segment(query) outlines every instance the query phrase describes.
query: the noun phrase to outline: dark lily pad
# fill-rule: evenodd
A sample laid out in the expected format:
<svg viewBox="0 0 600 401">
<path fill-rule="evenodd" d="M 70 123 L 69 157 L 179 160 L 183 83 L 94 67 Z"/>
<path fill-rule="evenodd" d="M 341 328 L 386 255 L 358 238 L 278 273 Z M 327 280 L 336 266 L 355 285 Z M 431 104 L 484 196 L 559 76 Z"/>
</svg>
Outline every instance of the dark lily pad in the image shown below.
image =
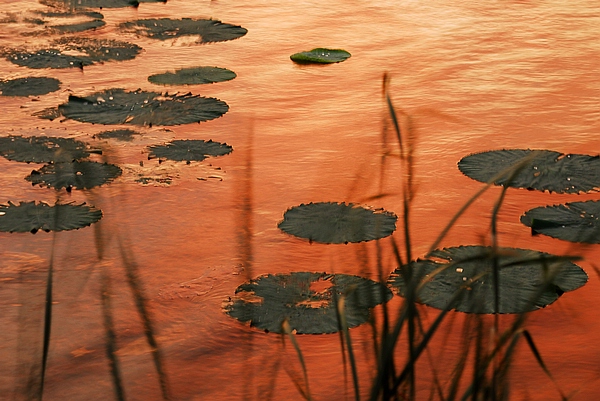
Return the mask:
<svg viewBox="0 0 600 401">
<path fill-rule="evenodd" d="M 333 333 L 339 331 L 335 300 L 345 295 L 345 313 L 348 327 L 355 327 L 369 320 L 370 309 L 392 298 L 392 292 L 382 284 L 365 278 L 342 274 L 334 274 L 303 272 L 285 274 L 268 275 L 259 277 L 239 286 L 235 291 L 236 295 L 225 306 L 225 312 L 234 318 L 243 322 L 249 322 L 251 326 L 274 333 L 282 333 L 282 323 L 287 320 L 292 330 L 296 330 L 298 334 L 316 334 Z"/>
<path fill-rule="evenodd" d="M 36 69 L 47 68 L 59 69 L 60 68 L 82 68 L 85 66 L 108 61 L 121 61 L 130 60 L 136 57 L 142 50 L 139 46 L 130 43 L 111 40 L 105 40 L 75 37 L 55 39 L 50 45 L 50 48 L 39 50 L 34 52 L 17 50 L 13 49 L 4 53 L 8 61 L 18 65 Z"/>
<path fill-rule="evenodd" d="M 84 203 L 79 205 L 73 204 L 57 204 L 52 206 L 43 202 L 37 203 L 33 202 L 21 202 L 17 205 L 10 202 L 6 205 L 0 205 L 0 231 L 5 232 L 30 232 L 35 234 L 39 230 L 48 231 L 61 231 L 77 229 L 88 226 L 100 220 L 102 216 L 102 211 L 89 206 Z"/>
<path fill-rule="evenodd" d="M 88 189 L 108 183 L 121 175 L 122 171 L 119 167 L 111 164 L 88 161 L 84 161 L 80 162 L 76 161 L 71 163 L 55 163 L 47 165 L 38 170 L 34 170 L 26 179 L 36 185 L 51 187 L 58 189 L 65 188 L 68 192 L 72 189 Z"/>
<path fill-rule="evenodd" d="M 88 157 L 91 151 L 85 143 L 69 138 L 38 136 L 27 137 L 19 136 L 9 136 L 7 137 L 0 137 L 0 155 L 9 160 L 21 162 L 34 163 L 69 162 Z M 98 153 L 97 150 L 92 152 Z"/>
<path fill-rule="evenodd" d="M 0 91 L 3 96 L 24 96 L 22 97 L 44 95 L 56 91 L 60 88 L 60 82 L 58 79 L 46 77 L 27 77 L 4 81 L 0 81 Z"/>
<path fill-rule="evenodd" d="M 316 48 L 309 51 L 302 52 L 291 55 L 290 58 L 294 62 L 302 64 L 328 64 L 341 62 L 351 57 L 350 53 L 344 50 L 338 49 Z"/>
<path fill-rule="evenodd" d="M 50 29 L 59 33 L 65 34 L 66 33 L 76 33 L 85 31 L 90 30 L 97 29 L 107 24 L 101 19 L 94 19 L 96 20 L 87 21 L 75 24 L 55 25 L 49 26 Z"/>
<path fill-rule="evenodd" d="M 236 74 L 232 71 L 224 68 L 203 66 L 205 67 L 199 67 L 180 69 L 173 72 L 168 72 L 161 74 L 151 75 L 148 79 L 151 83 L 163 85 L 185 85 L 204 84 L 220 82 L 231 80 L 235 78 Z"/>
<path fill-rule="evenodd" d="M 577 265 L 565 259 L 537 251 L 512 248 L 500 248 L 495 255 L 491 247 L 475 246 L 461 246 L 433 251 L 428 258 L 411 263 L 414 275 L 422 278 L 422 288 L 417 294 L 419 302 L 440 309 L 455 309 L 462 312 L 486 314 L 495 313 L 494 256 L 499 268 L 499 304 L 498 313 L 524 313 L 542 308 L 554 302 L 565 292 L 574 290 L 584 285 L 588 278 L 586 273 Z M 406 292 L 406 284 L 400 267 L 392 273 L 389 282 L 402 297 Z"/>
<path fill-rule="evenodd" d="M 94 136 L 100 139 L 116 139 L 116 140 L 129 142 L 133 140 L 135 135 L 140 135 L 140 133 L 130 129 L 117 129 L 119 130 L 114 130 L 102 131 Z"/>
<path fill-rule="evenodd" d="M 215 98 L 204 97 L 190 94 L 163 94 L 156 92 L 135 91 L 127 92 L 122 89 L 112 89 L 90 95 L 86 97 L 70 96 L 68 102 L 59 106 L 59 112 L 65 117 L 83 122 L 102 124 L 119 124 L 167 126 L 206 121 L 220 117 L 228 111 L 228 105 L 224 102 Z"/>
<path fill-rule="evenodd" d="M 211 140 L 207 141 L 201 140 L 175 140 L 163 145 L 155 145 L 150 147 L 149 159 L 155 158 L 189 162 L 194 161 L 201 161 L 210 156 L 216 157 L 228 154 L 232 152 L 233 148 L 225 143 L 215 142 Z"/>
<path fill-rule="evenodd" d="M 498 150 L 474 154 L 464 157 L 458 164 L 459 170 L 469 177 L 478 181 L 487 182 L 503 171 L 517 165 L 527 157 L 531 157 L 510 181 L 508 174 L 493 183 L 497 185 L 506 185 L 517 188 L 522 188 L 561 193 L 575 193 L 597 191 L 600 187 L 600 157 L 578 154 L 565 154 L 553 151 L 545 150 L 511 149 L 513 150 Z"/>
<path fill-rule="evenodd" d="M 289 234 L 312 241 L 329 244 L 337 244 L 366 241 L 383 238 L 390 235 L 395 231 L 397 218 L 395 214 L 380 209 L 372 210 L 353 204 L 324 202 L 304 204 L 288 209 L 284 215 L 284 220 L 278 224 L 279 229 Z"/>
<path fill-rule="evenodd" d="M 127 22 L 121 24 L 120 27 L 124 31 L 160 40 L 174 39 L 183 36 L 199 36 L 197 43 L 204 43 L 226 41 L 236 39 L 243 36 L 247 33 L 246 29 L 240 26 L 224 23 L 218 20 L 208 19 L 197 19 L 185 18 L 177 20 L 166 18 L 160 19 L 146 19 Z"/>
<path fill-rule="evenodd" d="M 587 243 L 596 244 L 600 244 L 600 201 L 587 201 L 583 202 L 576 202 L 560 205 L 534 208 L 526 212 L 520 219 L 523 224 L 531 228 L 533 234 L 543 234 L 555 238 L 573 242 Z"/>
<path fill-rule="evenodd" d="M 113 8 L 138 7 L 142 3 L 166 3 L 168 0 L 40 0 L 39 3 L 46 5 L 56 7 L 60 6 L 78 9 L 93 8 Z"/>
<path fill-rule="evenodd" d="M 46 108 L 37 112 L 36 112 L 31 115 L 42 119 L 46 119 L 52 121 L 57 118 L 61 117 L 61 113 L 59 112 L 58 107 L 49 107 L 51 108 Z"/>
</svg>

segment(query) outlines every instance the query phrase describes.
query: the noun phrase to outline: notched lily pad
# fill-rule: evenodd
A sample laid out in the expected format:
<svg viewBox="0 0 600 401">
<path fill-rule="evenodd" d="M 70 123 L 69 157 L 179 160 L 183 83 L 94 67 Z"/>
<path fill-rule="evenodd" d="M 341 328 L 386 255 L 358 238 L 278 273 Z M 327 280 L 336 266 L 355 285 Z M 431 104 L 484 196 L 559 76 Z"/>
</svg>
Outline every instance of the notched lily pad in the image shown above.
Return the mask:
<svg viewBox="0 0 600 401">
<path fill-rule="evenodd" d="M 287 320 L 291 328 L 299 334 L 316 334 L 333 333 L 339 330 L 335 301 L 345 295 L 345 311 L 348 327 L 355 327 L 369 320 L 370 309 L 392 298 L 392 293 L 388 288 L 380 283 L 361 277 L 342 274 L 334 274 L 301 272 L 286 274 L 267 275 L 259 277 L 239 286 L 235 291 L 236 295 L 225 304 L 224 309 L 227 314 L 242 322 L 247 322 L 253 327 L 276 333 L 282 333 L 282 323 Z"/>
<path fill-rule="evenodd" d="M 304 204 L 289 209 L 285 212 L 283 221 L 278 224 L 279 229 L 289 234 L 312 241 L 329 244 L 337 244 L 366 241 L 383 238 L 392 234 L 396 228 L 397 215 L 382 209 L 370 209 L 353 204 L 325 202 Z"/>
<path fill-rule="evenodd" d="M 43 202 L 37 203 L 33 201 L 31 202 L 21 202 L 17 205 L 11 202 L 5 205 L 0 205 L 0 232 L 30 232 L 34 234 L 39 230 L 48 231 L 62 231 L 82 228 L 90 225 L 100 220 L 102 216 L 102 211 L 89 206 L 84 203 L 79 205 L 73 204 L 60 204 L 50 205 Z"/>
<path fill-rule="evenodd" d="M 116 130 L 111 130 L 103 131 L 95 135 L 96 138 L 103 139 L 115 139 L 121 141 L 129 142 L 133 140 L 136 135 L 140 135 L 140 133 L 136 131 L 129 129 L 118 129 Z"/>
<path fill-rule="evenodd" d="M 166 18 L 160 19 L 144 19 L 122 23 L 120 27 L 123 31 L 160 40 L 165 40 L 177 38 L 183 36 L 198 36 L 197 43 L 221 42 L 236 39 L 243 36 L 247 33 L 246 29 L 240 26 L 224 23 L 218 20 L 208 19 L 197 19 L 185 18 L 177 20 Z"/>
<path fill-rule="evenodd" d="M 229 106 L 219 99 L 190 94 L 163 94 L 156 92 L 147 92 L 139 90 L 131 92 L 120 89 L 110 89 L 84 97 L 70 95 L 68 102 L 63 104 L 58 107 L 59 112 L 65 117 L 83 122 L 102 124 L 117 124 L 169 126 L 207 121 L 220 117 L 228 111 Z"/>
<path fill-rule="evenodd" d="M 546 150 L 512 149 L 510 150 L 500 150 L 478 153 L 464 157 L 458 164 L 459 170 L 469 177 L 481 182 L 487 182 L 503 171 L 510 170 L 510 166 L 516 166 L 523 162 L 523 166 L 509 181 L 510 173 L 496 180 L 493 184 L 500 185 L 506 185 L 517 188 L 522 188 L 561 193 L 576 193 L 596 191 L 600 188 L 600 157 L 580 154 L 567 154 Z M 523 160 L 530 157 L 528 161 Z"/>
<path fill-rule="evenodd" d="M 234 79 L 237 75 L 232 71 L 224 68 L 203 66 L 176 70 L 175 72 L 168 72 L 161 74 L 152 75 L 148 77 L 149 82 L 162 85 L 188 85 L 213 83 L 226 81 Z"/>
<path fill-rule="evenodd" d="M 432 251 L 427 259 L 421 259 L 411 263 L 413 275 L 421 278 L 422 288 L 417 295 L 419 302 L 440 309 L 454 309 L 462 312 L 486 314 L 497 313 L 524 313 L 542 308 L 554 302 L 565 292 L 574 290 L 584 285 L 588 279 L 587 274 L 578 266 L 565 258 L 531 250 L 512 248 L 501 248 L 494 254 L 491 247 L 477 246 L 462 246 Z M 403 297 L 406 291 L 406 283 L 401 269 L 397 268 L 391 275 L 389 282 Z M 495 309 L 494 255 L 499 269 L 498 297 L 499 307 Z"/>
<path fill-rule="evenodd" d="M 201 140 L 175 140 L 163 145 L 156 145 L 149 147 L 149 154 L 148 159 L 156 158 L 163 159 L 167 159 L 175 161 L 185 161 L 189 163 L 192 161 L 201 161 L 210 156 L 216 157 L 228 154 L 232 152 L 233 148 L 225 143 L 215 142 L 211 140 L 207 141 Z"/>
<path fill-rule="evenodd" d="M 59 90 L 61 82 L 58 79 L 46 77 L 27 77 L 25 78 L 19 78 L 11 80 L 0 81 L 0 91 L 2 96 L 19 96 L 23 97 L 44 95 Z"/>
<path fill-rule="evenodd" d="M 108 183 L 121 175 L 122 171 L 119 167 L 111 164 L 88 161 L 75 162 L 69 163 L 55 163 L 47 165 L 38 170 L 34 170 L 26 179 L 34 185 L 38 185 L 50 187 L 57 189 L 65 188 L 69 192 L 73 189 L 88 189 Z"/>
<path fill-rule="evenodd" d="M 100 153 L 99 151 L 90 149 L 85 143 L 69 138 L 38 136 L 25 137 L 21 136 L 9 136 L 7 137 L 0 137 L 0 155 L 9 160 L 21 162 L 34 163 L 69 162 L 79 159 L 87 158 L 91 152 L 96 153 Z"/>
<path fill-rule="evenodd" d="M 531 228 L 533 235 L 542 234 L 555 238 L 573 242 L 596 244 L 600 244 L 600 201 L 586 201 L 584 202 L 575 202 L 552 206 L 538 207 L 527 211 L 520 219 L 523 224 Z"/>
<path fill-rule="evenodd" d="M 302 52 L 291 55 L 290 58 L 294 62 L 302 64 L 328 64 L 341 62 L 351 57 L 351 54 L 345 50 L 339 49 L 316 48 L 309 51 Z"/>
</svg>

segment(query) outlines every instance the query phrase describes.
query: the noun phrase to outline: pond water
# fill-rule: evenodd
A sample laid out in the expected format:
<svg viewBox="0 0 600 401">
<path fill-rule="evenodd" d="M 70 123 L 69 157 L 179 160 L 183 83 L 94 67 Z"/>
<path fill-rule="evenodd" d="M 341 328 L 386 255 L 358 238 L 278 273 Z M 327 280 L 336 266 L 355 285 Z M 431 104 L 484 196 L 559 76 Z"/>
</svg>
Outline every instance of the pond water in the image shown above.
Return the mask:
<svg viewBox="0 0 600 401">
<path fill-rule="evenodd" d="M 123 167 L 124 175 L 110 184 L 88 191 L 59 192 L 31 185 L 23 178 L 39 166 L 0 160 L 0 203 L 36 200 L 86 202 L 104 210 L 103 220 L 94 226 L 70 232 L 0 235 L 0 393 L 26 400 L 28 366 L 40 356 L 46 274 L 51 261 L 55 269 L 53 323 L 43 400 L 113 399 L 114 393 L 106 357 L 101 295 L 102 277 L 109 277 L 119 358 L 127 400 L 161 400 L 156 373 L 122 260 L 138 267 L 174 400 L 303 399 L 294 383 L 303 383 L 301 366 L 292 345 L 278 336 L 249 328 L 223 313 L 222 306 L 240 284 L 262 274 L 306 271 L 354 274 L 377 279 L 377 243 L 339 245 L 310 244 L 282 233 L 277 227 L 288 207 L 311 202 L 354 202 L 402 214 L 402 171 L 398 159 L 388 157 L 383 170 L 380 165 L 385 146 L 397 153 L 391 133 L 382 134 L 388 117 L 382 95 L 382 74 L 391 76 L 390 94 L 395 106 L 410 116 L 415 137 L 414 198 L 411 214 L 412 255 L 423 256 L 455 212 L 483 185 L 460 174 L 456 163 L 469 153 L 502 148 L 550 149 L 566 153 L 597 154 L 600 147 L 600 41 L 600 4 L 590 0 L 529 2 L 391 1 L 210 1 L 170 0 L 164 3 L 141 3 L 138 8 L 102 9 L 106 26 L 77 35 L 93 38 L 127 40 L 145 49 L 136 59 L 64 70 L 28 69 L 0 59 L 1 80 L 43 75 L 61 80 L 61 89 L 48 95 L 25 98 L 0 96 L 0 134 L 70 136 L 102 148 L 105 160 Z M 532 233 L 518 221 L 521 214 L 536 206 L 593 199 L 598 195 L 564 195 L 509 189 L 499 216 L 499 243 L 503 246 L 585 256 L 580 264 L 591 278 L 584 287 L 529 315 L 526 325 L 559 387 L 574 400 L 597 400 L 600 395 L 600 353 L 599 284 L 594 268 L 600 255 L 598 246 L 575 245 Z M 125 128 L 37 118 L 31 114 L 66 102 L 70 94 L 81 96 L 111 88 L 167 90 L 147 81 L 147 76 L 200 65 L 228 68 L 238 74 L 234 80 L 208 85 L 174 86 L 167 89 L 220 98 L 231 106 L 227 114 L 213 121 L 170 127 L 132 127 L 142 133 L 131 142 L 101 141 L 93 136 L 107 129 Z M 185 39 L 162 41 L 120 33 L 116 25 L 136 18 L 212 18 L 247 28 L 248 34 L 237 40 L 199 45 Z M 342 361 L 338 335 L 298 336 L 306 363 L 313 400 L 352 399 L 353 389 Z M 429 399 L 433 364 L 445 378 L 461 350 L 461 314 L 456 312 L 434 341 L 417 374 L 418 399 Z M 42 46 L 50 38 L 24 19 L 45 7 L 32 0 L 4 0 L 1 12 L 0 47 Z M 511 372 L 511 399 L 547 400 L 561 398 L 524 343 L 520 345 Z M 177 139 L 210 139 L 234 146 L 232 154 L 189 164 L 148 160 L 147 147 Z M 461 217 L 440 246 L 489 244 L 489 216 L 500 190 L 493 187 Z M 351 330 L 362 391 L 367 395 L 374 364 L 370 326 L 364 325 Z M 342 63 L 322 66 L 298 66 L 288 56 L 317 47 L 347 49 L 353 56 Z M 385 274 L 396 268 L 388 238 L 380 241 Z M 135 179 L 145 174 L 171 183 L 136 184 Z M 433 320 L 435 310 L 423 306 L 423 312 Z M 389 305 L 399 307 L 401 300 L 396 296 Z M 401 232 L 391 237 L 403 244 Z"/>
</svg>

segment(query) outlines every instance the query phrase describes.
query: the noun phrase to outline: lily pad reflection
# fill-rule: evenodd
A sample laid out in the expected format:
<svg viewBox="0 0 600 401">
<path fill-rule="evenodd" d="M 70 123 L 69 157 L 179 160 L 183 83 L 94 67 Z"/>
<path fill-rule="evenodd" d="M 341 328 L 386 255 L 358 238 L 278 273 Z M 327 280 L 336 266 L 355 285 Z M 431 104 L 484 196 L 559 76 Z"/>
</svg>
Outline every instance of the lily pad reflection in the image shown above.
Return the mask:
<svg viewBox="0 0 600 401">
<path fill-rule="evenodd" d="M 0 155 L 9 160 L 21 162 L 34 163 L 69 162 L 88 157 L 91 151 L 85 143 L 69 138 L 38 136 L 27 137 L 19 136 L 10 136 L 6 137 L 0 137 Z"/>
<path fill-rule="evenodd" d="M 203 66 L 205 67 L 199 67 L 180 69 L 173 72 L 168 72 L 161 74 L 151 75 L 148 79 L 151 83 L 163 85 L 184 85 L 205 84 L 221 82 L 231 80 L 235 78 L 236 74 L 232 71 L 224 68 Z"/>
<path fill-rule="evenodd" d="M 234 318 L 243 322 L 248 322 L 253 327 L 276 333 L 282 333 L 282 323 L 287 320 L 292 330 L 296 330 L 298 334 L 316 334 L 333 333 L 339 331 L 335 300 L 345 295 L 345 311 L 348 327 L 355 327 L 369 320 L 370 308 L 387 301 L 392 297 L 391 291 L 380 283 L 364 278 L 350 275 L 301 272 L 286 274 L 267 275 L 259 277 L 239 286 L 235 291 L 236 295 L 225 306 L 225 312 Z"/>
<path fill-rule="evenodd" d="M 455 309 L 462 312 L 486 314 L 497 313 L 524 313 L 542 308 L 554 302 L 565 292 L 574 290 L 584 285 L 588 279 L 587 274 L 577 265 L 563 258 L 532 250 L 509 248 L 500 248 L 495 255 L 490 247 L 476 246 L 462 246 L 433 251 L 428 258 L 411 263 L 413 274 L 422 280 L 422 288 L 417 295 L 419 302 L 440 309 Z M 401 269 L 396 269 L 391 276 L 389 281 L 402 297 L 406 291 L 406 283 Z M 495 305 L 494 264 L 496 260 L 498 268 L 498 310 Z"/>
<path fill-rule="evenodd" d="M 21 202 L 17 205 L 11 202 L 5 205 L 0 205 L 0 231 L 5 232 L 30 232 L 35 234 L 39 230 L 48 231 L 62 231 L 82 228 L 90 225 L 100 220 L 102 216 L 102 212 L 84 203 L 79 205 L 73 204 L 57 204 L 52 206 L 43 202 L 37 203 L 33 201 L 31 202 Z"/>
<path fill-rule="evenodd" d="M 122 23 L 120 26 L 122 30 L 155 39 L 162 40 L 174 39 L 183 36 L 198 36 L 197 43 L 221 42 L 236 39 L 243 36 L 247 33 L 246 29 L 240 26 L 224 23 L 218 20 L 208 19 L 198 19 L 184 18 L 179 20 L 166 18 L 159 19 L 144 19 Z"/>
<path fill-rule="evenodd" d="M 155 158 L 189 162 L 194 161 L 201 161 L 210 156 L 216 157 L 228 154 L 232 152 L 233 148 L 225 143 L 215 142 L 211 140 L 207 141 L 201 140 L 175 140 L 165 145 L 156 145 L 150 147 L 149 159 Z"/>
<path fill-rule="evenodd" d="M 56 91 L 60 88 L 60 82 L 58 79 L 46 77 L 28 77 L 24 78 L 20 78 L 4 81 L 0 81 L 0 91 L 3 96 L 19 96 L 23 97 L 44 95 Z"/>
<path fill-rule="evenodd" d="M 51 187 L 55 189 L 60 189 L 65 188 L 68 192 L 72 189 L 88 189 L 108 183 L 121 175 L 122 171 L 119 167 L 111 164 L 88 161 L 76 162 L 69 163 L 55 163 L 47 165 L 38 170 L 34 170 L 26 179 L 34 185 L 39 185 Z"/>
<path fill-rule="evenodd" d="M 309 51 L 302 52 L 291 55 L 290 58 L 294 62 L 302 64 L 328 64 L 341 62 L 351 57 L 350 53 L 344 50 L 338 49 L 316 48 Z"/>
</svg>

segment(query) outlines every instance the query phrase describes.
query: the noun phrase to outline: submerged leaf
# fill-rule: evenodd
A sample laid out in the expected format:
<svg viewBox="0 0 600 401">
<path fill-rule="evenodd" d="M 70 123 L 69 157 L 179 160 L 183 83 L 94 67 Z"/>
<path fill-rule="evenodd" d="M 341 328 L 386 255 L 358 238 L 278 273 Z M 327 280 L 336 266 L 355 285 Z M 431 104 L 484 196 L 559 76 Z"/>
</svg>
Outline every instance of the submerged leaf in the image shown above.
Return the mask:
<svg viewBox="0 0 600 401">
<path fill-rule="evenodd" d="M 38 230 L 49 231 L 61 231 L 77 229 L 88 226 L 100 220 L 102 216 L 102 212 L 84 203 L 79 205 L 71 204 L 56 204 L 52 206 L 43 202 L 37 203 L 33 202 L 20 202 L 18 206 L 10 202 L 6 205 L 0 205 L 0 231 L 5 232 L 30 232 L 35 234 Z"/>
<path fill-rule="evenodd" d="M 51 187 L 57 189 L 66 188 L 68 192 L 72 189 L 88 189 L 108 183 L 121 175 L 122 171 L 119 167 L 111 164 L 87 161 L 77 162 L 69 163 L 55 163 L 47 165 L 38 170 L 33 171 L 26 179 L 36 186 L 36 184 Z"/>
<path fill-rule="evenodd" d="M 156 39 L 163 40 L 171 39 L 183 36 L 199 36 L 198 43 L 202 43 L 226 41 L 236 39 L 243 36 L 247 33 L 246 29 L 240 26 L 224 23 L 218 20 L 208 19 L 197 19 L 185 18 L 177 20 L 166 18 L 159 19 L 146 19 L 127 22 L 120 24 L 122 30 Z"/>
<path fill-rule="evenodd" d="M 232 153 L 233 147 L 224 143 L 200 140 L 175 140 L 165 145 L 155 145 L 150 147 L 149 159 L 155 158 L 166 159 L 177 161 L 201 161 L 210 156 L 216 157 Z"/>
<path fill-rule="evenodd" d="M 90 153 L 89 149 L 85 143 L 69 138 L 38 136 L 27 137 L 19 136 L 9 136 L 7 137 L 0 137 L 0 155 L 9 160 L 21 162 L 34 163 L 69 162 L 88 157 Z"/>
<path fill-rule="evenodd" d="M 225 312 L 234 318 L 244 322 L 249 322 L 251 326 L 274 333 L 282 333 L 282 323 L 287 320 L 292 330 L 296 330 L 298 334 L 320 334 L 337 332 L 339 328 L 335 300 L 345 296 L 345 314 L 348 327 L 355 327 L 369 320 L 370 309 L 392 298 L 391 290 L 379 283 L 362 277 L 340 274 L 301 272 L 293 273 L 261 276 L 236 288 L 236 296 L 225 305 Z"/>
<path fill-rule="evenodd" d="M 127 92 L 122 89 L 110 89 L 90 95 L 86 97 L 70 96 L 68 102 L 59 106 L 60 113 L 65 117 L 79 121 L 106 125 L 112 124 L 148 125 L 167 126 L 206 121 L 220 117 L 228 111 L 228 105 L 219 99 L 189 94 L 180 95 L 176 94 L 171 95 L 154 92 L 137 91 Z"/>
<path fill-rule="evenodd" d="M 542 308 L 552 303 L 565 292 L 574 290 L 584 285 L 588 278 L 586 273 L 577 265 L 564 258 L 532 250 L 509 248 L 499 248 L 495 254 L 491 247 L 475 246 L 461 246 L 433 251 L 428 258 L 411 263 L 412 276 L 418 278 L 420 287 L 417 293 L 418 302 L 440 309 L 455 309 L 462 312 L 487 314 L 492 313 L 523 313 Z M 402 269 L 398 268 L 392 274 L 388 282 L 403 296 L 406 292 L 406 285 Z M 498 267 L 499 282 L 495 285 L 494 268 L 495 261 Z M 495 308 L 495 287 L 498 288 L 498 309 Z"/>
<path fill-rule="evenodd" d="M 500 150 L 478 153 L 464 157 L 458 164 L 459 170 L 469 177 L 481 182 L 487 182 L 504 170 L 517 165 L 528 157 L 532 157 L 516 174 L 508 183 L 510 173 L 495 181 L 493 184 L 514 187 L 561 193 L 575 193 L 597 191 L 600 187 L 600 157 L 578 154 L 565 154 L 553 151 L 545 150 L 511 149 L 513 150 Z"/>
<path fill-rule="evenodd" d="M 344 50 L 338 49 L 316 48 L 309 51 L 302 52 L 291 55 L 290 58 L 294 62 L 302 64 L 309 64 L 313 63 L 320 64 L 328 64 L 341 62 L 351 57 L 350 53 Z"/>
<path fill-rule="evenodd" d="M 46 77 L 27 77 L 25 78 L 21 78 L 4 81 L 0 81 L 0 91 L 2 96 L 33 96 L 44 95 L 56 91 L 60 88 L 60 82 L 58 79 Z"/>
<path fill-rule="evenodd" d="M 231 80 L 235 78 L 236 74 L 232 71 L 224 68 L 214 67 L 194 67 L 176 70 L 175 72 L 168 72 L 161 74 L 151 75 L 148 79 L 150 83 L 165 85 L 183 85 L 204 84 L 220 82 Z"/>
<path fill-rule="evenodd" d="M 522 223 L 532 229 L 532 234 L 543 234 L 555 238 L 573 242 L 587 243 L 596 244 L 600 244 L 600 201 L 587 201 L 583 202 L 573 202 L 562 205 L 539 207 L 527 211 L 520 219 Z"/>
<path fill-rule="evenodd" d="M 289 234 L 312 241 L 329 244 L 333 243 L 337 244 L 366 241 L 383 238 L 390 235 L 395 231 L 397 218 L 395 214 L 380 209 L 374 210 L 351 204 L 327 202 L 319 203 L 302 204 L 287 210 L 284 215 L 284 220 L 278 224 L 279 229 Z"/>
</svg>

